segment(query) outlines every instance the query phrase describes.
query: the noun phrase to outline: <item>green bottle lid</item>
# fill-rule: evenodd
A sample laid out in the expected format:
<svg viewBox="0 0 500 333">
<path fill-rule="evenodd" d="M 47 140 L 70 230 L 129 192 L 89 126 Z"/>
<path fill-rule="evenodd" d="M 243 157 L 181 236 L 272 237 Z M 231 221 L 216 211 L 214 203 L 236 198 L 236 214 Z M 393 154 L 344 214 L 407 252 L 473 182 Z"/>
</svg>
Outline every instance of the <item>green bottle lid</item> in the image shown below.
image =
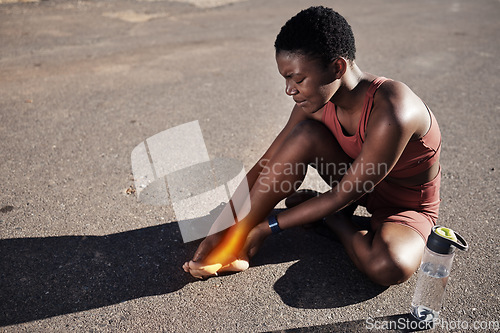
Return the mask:
<svg viewBox="0 0 500 333">
<path fill-rule="evenodd" d="M 453 253 L 456 247 L 467 252 L 468 248 L 468 245 L 464 238 L 459 234 L 453 231 L 452 229 L 437 225 L 432 228 L 432 231 L 428 238 L 427 243 L 427 247 L 431 250 L 437 253 L 442 254 L 448 254 Z"/>
</svg>

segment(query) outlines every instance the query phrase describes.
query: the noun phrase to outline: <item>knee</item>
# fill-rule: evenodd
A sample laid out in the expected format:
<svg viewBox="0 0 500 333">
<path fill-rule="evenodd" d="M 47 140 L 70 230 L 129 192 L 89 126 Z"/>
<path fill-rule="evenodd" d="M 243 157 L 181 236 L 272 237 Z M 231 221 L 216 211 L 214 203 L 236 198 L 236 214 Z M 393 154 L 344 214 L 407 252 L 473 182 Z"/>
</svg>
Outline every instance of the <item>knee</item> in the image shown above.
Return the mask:
<svg viewBox="0 0 500 333">
<path fill-rule="evenodd" d="M 371 280 L 380 285 L 387 286 L 399 284 L 408 280 L 414 273 L 417 269 L 416 265 L 405 258 L 402 258 L 398 256 L 384 255 L 377 258 L 374 258 L 367 267 L 365 272 Z"/>
<path fill-rule="evenodd" d="M 314 145 L 316 144 L 317 140 L 324 141 L 324 135 L 329 133 L 329 132 L 325 125 L 319 121 L 308 119 L 310 120 L 305 120 L 296 125 L 290 135 L 289 138 L 296 140 L 299 140 L 305 144 Z"/>
</svg>

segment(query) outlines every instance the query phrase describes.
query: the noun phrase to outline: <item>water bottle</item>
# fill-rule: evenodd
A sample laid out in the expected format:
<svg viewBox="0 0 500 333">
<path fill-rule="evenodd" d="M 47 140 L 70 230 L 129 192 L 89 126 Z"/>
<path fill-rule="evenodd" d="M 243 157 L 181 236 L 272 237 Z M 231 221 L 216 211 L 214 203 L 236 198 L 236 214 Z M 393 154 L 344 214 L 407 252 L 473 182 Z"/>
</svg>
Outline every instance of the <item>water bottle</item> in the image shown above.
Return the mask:
<svg viewBox="0 0 500 333">
<path fill-rule="evenodd" d="M 468 245 L 462 236 L 450 229 L 439 225 L 433 227 L 427 241 L 418 275 L 416 288 L 411 305 L 411 313 L 417 320 L 432 323 L 439 317 L 439 313 L 441 309 L 445 293 L 445 289 L 451 269 L 454 256 L 455 248 L 467 251 Z"/>
</svg>

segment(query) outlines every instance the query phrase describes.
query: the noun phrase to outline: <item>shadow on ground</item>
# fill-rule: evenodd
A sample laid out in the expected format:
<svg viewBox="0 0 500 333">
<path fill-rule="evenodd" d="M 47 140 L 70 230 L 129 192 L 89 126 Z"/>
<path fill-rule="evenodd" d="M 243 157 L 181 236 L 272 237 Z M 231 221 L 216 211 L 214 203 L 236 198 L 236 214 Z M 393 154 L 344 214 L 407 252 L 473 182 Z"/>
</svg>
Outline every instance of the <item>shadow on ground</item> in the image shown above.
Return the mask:
<svg viewBox="0 0 500 333">
<path fill-rule="evenodd" d="M 329 238 L 317 234 L 315 229 L 305 230 L 299 227 L 274 236 L 274 241 L 267 241 L 252 262 L 252 266 L 299 260 L 290 266 L 284 275 L 275 282 L 274 288 L 285 304 L 298 308 L 320 309 L 340 307 L 361 302 L 372 298 L 383 292 L 386 288 L 373 283 L 357 269 L 347 256 L 341 244 Z"/>
<path fill-rule="evenodd" d="M 433 324 L 431 323 L 420 322 L 415 319 L 409 314 L 399 314 L 395 315 L 373 318 L 359 320 L 307 327 L 296 328 L 271 332 L 267 333 L 288 332 L 294 332 L 298 333 L 307 332 L 395 332 L 402 333 L 424 331 L 433 329 Z"/>
<path fill-rule="evenodd" d="M 177 222 L 104 236 L 75 236 L 9 239 L 0 240 L 1 264 L 0 280 L 2 288 L 0 299 L 0 325 L 4 326 L 102 307 L 146 296 L 166 294 L 178 290 L 195 280 L 180 269 L 182 263 L 193 254 L 199 242 L 183 244 Z M 375 296 L 385 289 L 372 283 L 359 273 L 350 262 L 339 244 L 302 228 L 297 228 L 282 233 L 267 241 L 252 262 L 252 266 L 281 263 L 297 260 L 275 284 L 275 290 L 287 305 L 303 308 L 332 308 L 360 302 Z"/>
<path fill-rule="evenodd" d="M 145 296 L 168 293 L 179 289 L 191 280 L 181 269 L 182 261 L 189 256 L 188 246 L 183 244 L 177 224 L 173 223 L 104 236 L 74 236 L 39 238 L 6 239 L 0 241 L 2 271 L 1 275 L 2 293 L 0 297 L 0 325 L 8 325 L 101 307 Z"/>
</svg>

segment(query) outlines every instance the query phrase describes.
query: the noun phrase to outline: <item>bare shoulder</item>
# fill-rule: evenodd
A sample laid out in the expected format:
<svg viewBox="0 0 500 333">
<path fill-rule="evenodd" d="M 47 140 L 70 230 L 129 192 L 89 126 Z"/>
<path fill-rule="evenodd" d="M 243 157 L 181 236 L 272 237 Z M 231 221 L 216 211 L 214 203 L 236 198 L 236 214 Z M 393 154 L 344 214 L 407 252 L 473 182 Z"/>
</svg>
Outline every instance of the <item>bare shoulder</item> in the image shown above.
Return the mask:
<svg viewBox="0 0 500 333">
<path fill-rule="evenodd" d="M 401 82 L 392 80 L 386 80 L 380 87 L 374 97 L 374 104 L 372 112 L 373 120 L 378 123 L 388 121 L 399 126 L 402 130 L 411 132 L 413 137 L 417 137 L 426 132 L 430 121 L 427 109 L 425 105 L 419 97 L 405 84 Z"/>
<path fill-rule="evenodd" d="M 375 101 L 385 105 L 385 106 L 395 110 L 401 110 L 416 109 L 424 106 L 423 103 L 417 95 L 405 84 L 399 81 L 389 80 L 383 83 L 377 91 L 375 97 Z"/>
<path fill-rule="evenodd" d="M 409 122 L 414 123 L 420 119 L 424 120 L 427 119 L 427 110 L 425 105 L 419 97 L 405 84 L 401 82 L 392 80 L 388 80 L 382 84 L 375 95 L 374 102 L 374 111 L 378 113 L 382 112 L 389 116 L 395 117 L 404 124 Z"/>
</svg>

